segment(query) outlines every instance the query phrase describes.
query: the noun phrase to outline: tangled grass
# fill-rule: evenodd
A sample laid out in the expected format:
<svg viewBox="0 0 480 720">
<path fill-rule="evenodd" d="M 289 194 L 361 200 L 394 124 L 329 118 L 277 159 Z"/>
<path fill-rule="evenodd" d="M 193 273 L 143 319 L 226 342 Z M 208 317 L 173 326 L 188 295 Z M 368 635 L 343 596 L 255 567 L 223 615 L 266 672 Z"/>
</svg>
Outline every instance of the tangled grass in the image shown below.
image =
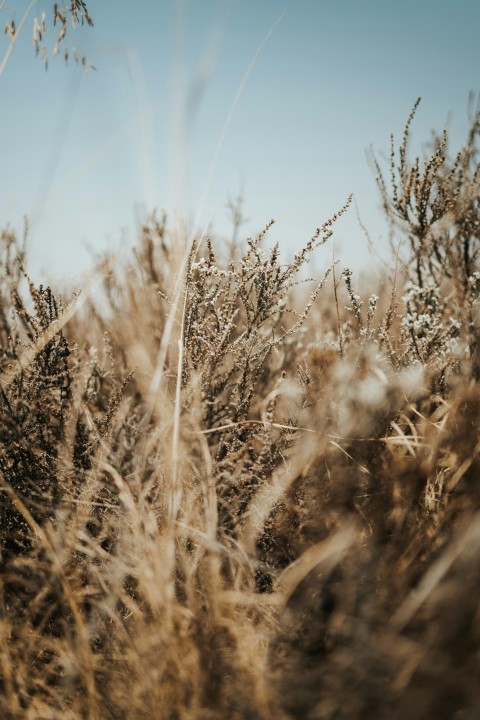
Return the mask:
<svg viewBox="0 0 480 720">
<path fill-rule="evenodd" d="M 376 165 L 385 211 L 402 243 L 393 270 L 375 281 L 375 293 L 357 290 L 350 270 L 332 265 L 305 298 L 297 278 L 314 250 L 330 238 L 338 214 L 322 226 L 288 265 L 280 263 L 278 248 L 265 249 L 265 230 L 239 250 L 238 245 L 222 250 L 203 237 L 187 248 L 169 232 L 166 217 L 146 223 L 129 266 L 122 269 L 104 261 L 102 302 L 84 291 L 68 306 L 47 287 L 36 287 L 24 272 L 24 250 L 10 230 L 1 235 L 0 316 L 0 715 L 6 719 L 289 719 L 477 719 L 480 705 L 480 482 L 480 234 L 478 141 L 480 115 L 474 115 L 468 141 L 452 161 L 447 156 L 446 135 L 435 140 L 429 158 L 408 163 L 408 141 L 413 112 L 397 154 L 393 141 L 389 182 Z"/>
</svg>

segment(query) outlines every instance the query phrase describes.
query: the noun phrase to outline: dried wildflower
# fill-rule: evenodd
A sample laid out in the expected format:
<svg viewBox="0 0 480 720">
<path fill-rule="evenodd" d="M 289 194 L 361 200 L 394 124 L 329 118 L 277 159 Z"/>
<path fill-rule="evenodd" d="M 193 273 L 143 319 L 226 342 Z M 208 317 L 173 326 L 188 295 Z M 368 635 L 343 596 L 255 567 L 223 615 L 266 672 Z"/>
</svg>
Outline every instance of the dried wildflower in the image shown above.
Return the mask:
<svg viewBox="0 0 480 720">
<path fill-rule="evenodd" d="M 50 287 L 37 286 L 25 272 L 25 252 L 10 227 L 0 234 L 0 713 L 4 718 L 153 718 L 259 718 L 388 719 L 478 716 L 480 497 L 480 393 L 478 203 L 473 194 L 476 156 L 471 148 L 450 165 L 442 137 L 425 164 L 407 161 L 410 114 L 397 167 L 393 167 L 389 212 L 407 212 L 403 236 L 413 254 L 365 292 L 348 269 L 335 276 L 336 261 L 306 294 L 296 279 L 298 271 L 333 229 L 329 220 L 288 265 L 280 262 L 278 246 L 268 251 L 262 242 L 270 225 L 242 245 L 239 238 L 223 253 L 207 238 L 201 257 L 196 242 L 178 262 L 180 239 L 170 232 L 166 217 L 151 216 L 142 227 L 135 252 L 126 266 L 104 262 L 102 298 L 82 292 L 83 309 L 75 314 Z M 165 374 L 151 413 L 151 382 L 165 344 Z M 469 138 L 477 138 L 478 118 Z"/>
</svg>

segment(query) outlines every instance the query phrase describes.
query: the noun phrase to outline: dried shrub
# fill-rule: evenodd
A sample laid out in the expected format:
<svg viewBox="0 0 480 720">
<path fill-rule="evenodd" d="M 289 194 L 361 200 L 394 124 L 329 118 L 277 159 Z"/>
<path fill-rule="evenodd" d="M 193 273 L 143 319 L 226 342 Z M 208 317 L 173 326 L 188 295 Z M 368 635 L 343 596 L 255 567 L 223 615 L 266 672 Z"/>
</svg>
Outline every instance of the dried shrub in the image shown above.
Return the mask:
<svg viewBox="0 0 480 720">
<path fill-rule="evenodd" d="M 222 252 L 213 239 L 199 238 L 190 246 L 169 230 L 167 218 L 152 216 L 142 229 L 135 253 L 124 268 L 102 261 L 103 292 L 79 295 L 68 305 L 50 288 L 36 287 L 24 272 L 24 251 L 10 230 L 1 234 L 0 287 L 0 712 L 5 719 L 36 718 L 266 718 L 381 719 L 478 717 L 480 494 L 478 489 L 480 410 L 478 335 L 478 115 L 464 149 L 448 161 L 445 139 L 436 139 L 429 159 L 409 164 L 407 151 L 412 113 L 400 148 L 398 168 L 392 151 L 391 191 L 378 173 L 385 206 L 408 250 L 398 254 L 396 268 L 365 293 L 348 268 L 330 267 L 305 296 L 298 275 L 315 249 L 329 239 L 336 216 L 322 226 L 289 264 L 281 263 L 278 248 L 266 249 L 267 230 Z"/>
</svg>

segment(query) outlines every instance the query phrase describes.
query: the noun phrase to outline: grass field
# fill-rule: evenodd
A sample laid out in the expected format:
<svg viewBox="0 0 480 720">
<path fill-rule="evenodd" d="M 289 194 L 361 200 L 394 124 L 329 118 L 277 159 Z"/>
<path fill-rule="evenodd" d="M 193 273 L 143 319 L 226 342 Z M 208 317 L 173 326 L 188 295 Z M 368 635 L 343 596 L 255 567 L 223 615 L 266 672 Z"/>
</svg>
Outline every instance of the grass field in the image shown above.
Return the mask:
<svg viewBox="0 0 480 720">
<path fill-rule="evenodd" d="M 315 248 L 329 242 L 339 214 L 349 211 L 350 199 L 286 265 L 268 244 L 268 226 L 257 236 L 224 246 L 204 236 L 191 243 L 169 231 L 168 218 L 150 217 L 128 262 L 121 267 L 108 257 L 92 272 L 92 284 L 66 299 L 28 278 L 23 243 L 8 229 L 1 236 L 0 340 L 0 716 L 6 720 L 159 719 L 475 720 L 480 708 L 480 303 L 479 114 L 472 114 L 471 133 L 459 154 L 449 157 L 444 134 L 435 138 L 425 159 L 408 161 L 411 114 L 401 143 L 392 145 L 391 164 L 377 179 L 392 236 L 392 255 L 382 270 L 361 285 L 340 259 L 312 283 L 298 282 Z"/>
</svg>

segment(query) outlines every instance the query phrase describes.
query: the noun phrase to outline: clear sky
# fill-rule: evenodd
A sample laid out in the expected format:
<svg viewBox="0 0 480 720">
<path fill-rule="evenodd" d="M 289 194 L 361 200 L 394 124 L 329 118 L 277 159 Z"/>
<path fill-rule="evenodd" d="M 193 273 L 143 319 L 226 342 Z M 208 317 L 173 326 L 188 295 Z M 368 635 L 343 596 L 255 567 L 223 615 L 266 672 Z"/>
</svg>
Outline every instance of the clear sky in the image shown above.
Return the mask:
<svg viewBox="0 0 480 720">
<path fill-rule="evenodd" d="M 480 92 L 480 0 L 146 0 L 86 0 L 96 27 L 67 34 L 67 46 L 77 45 L 98 70 L 86 73 L 72 63 L 67 68 L 60 57 L 51 58 L 47 73 L 34 57 L 31 36 L 33 17 L 44 9 L 51 23 L 52 1 L 36 2 L 0 79 L 0 223 L 21 230 L 23 215 L 30 216 L 30 266 L 36 274 L 74 276 L 89 267 L 88 245 L 96 251 L 134 243 L 136 223 L 153 207 L 196 220 L 198 229 L 210 222 L 219 234 L 229 234 L 227 202 L 244 188 L 245 235 L 259 231 L 272 216 L 277 221 L 270 237 L 279 241 L 286 254 L 295 252 L 353 191 L 362 220 L 380 249 L 385 235 L 374 178 L 367 160 L 368 147 L 388 154 L 390 131 L 399 136 L 416 97 L 423 97 L 414 126 L 413 151 L 418 151 L 432 129 L 450 125 L 453 151 L 463 141 L 467 128 L 468 91 Z M 358 268 L 370 261 L 354 207 L 338 225 L 336 245 L 344 263 Z M 204 205 L 202 199 L 221 134 L 245 73 L 268 32 L 283 12 L 287 11 L 261 51 L 245 83 L 228 126 Z M 28 2 L 8 0 L 0 14 L 5 23 L 13 16 L 18 24 Z M 8 35 L 0 35 L 0 58 L 8 47 Z M 51 49 L 54 37 L 50 32 L 46 43 Z"/>
</svg>

